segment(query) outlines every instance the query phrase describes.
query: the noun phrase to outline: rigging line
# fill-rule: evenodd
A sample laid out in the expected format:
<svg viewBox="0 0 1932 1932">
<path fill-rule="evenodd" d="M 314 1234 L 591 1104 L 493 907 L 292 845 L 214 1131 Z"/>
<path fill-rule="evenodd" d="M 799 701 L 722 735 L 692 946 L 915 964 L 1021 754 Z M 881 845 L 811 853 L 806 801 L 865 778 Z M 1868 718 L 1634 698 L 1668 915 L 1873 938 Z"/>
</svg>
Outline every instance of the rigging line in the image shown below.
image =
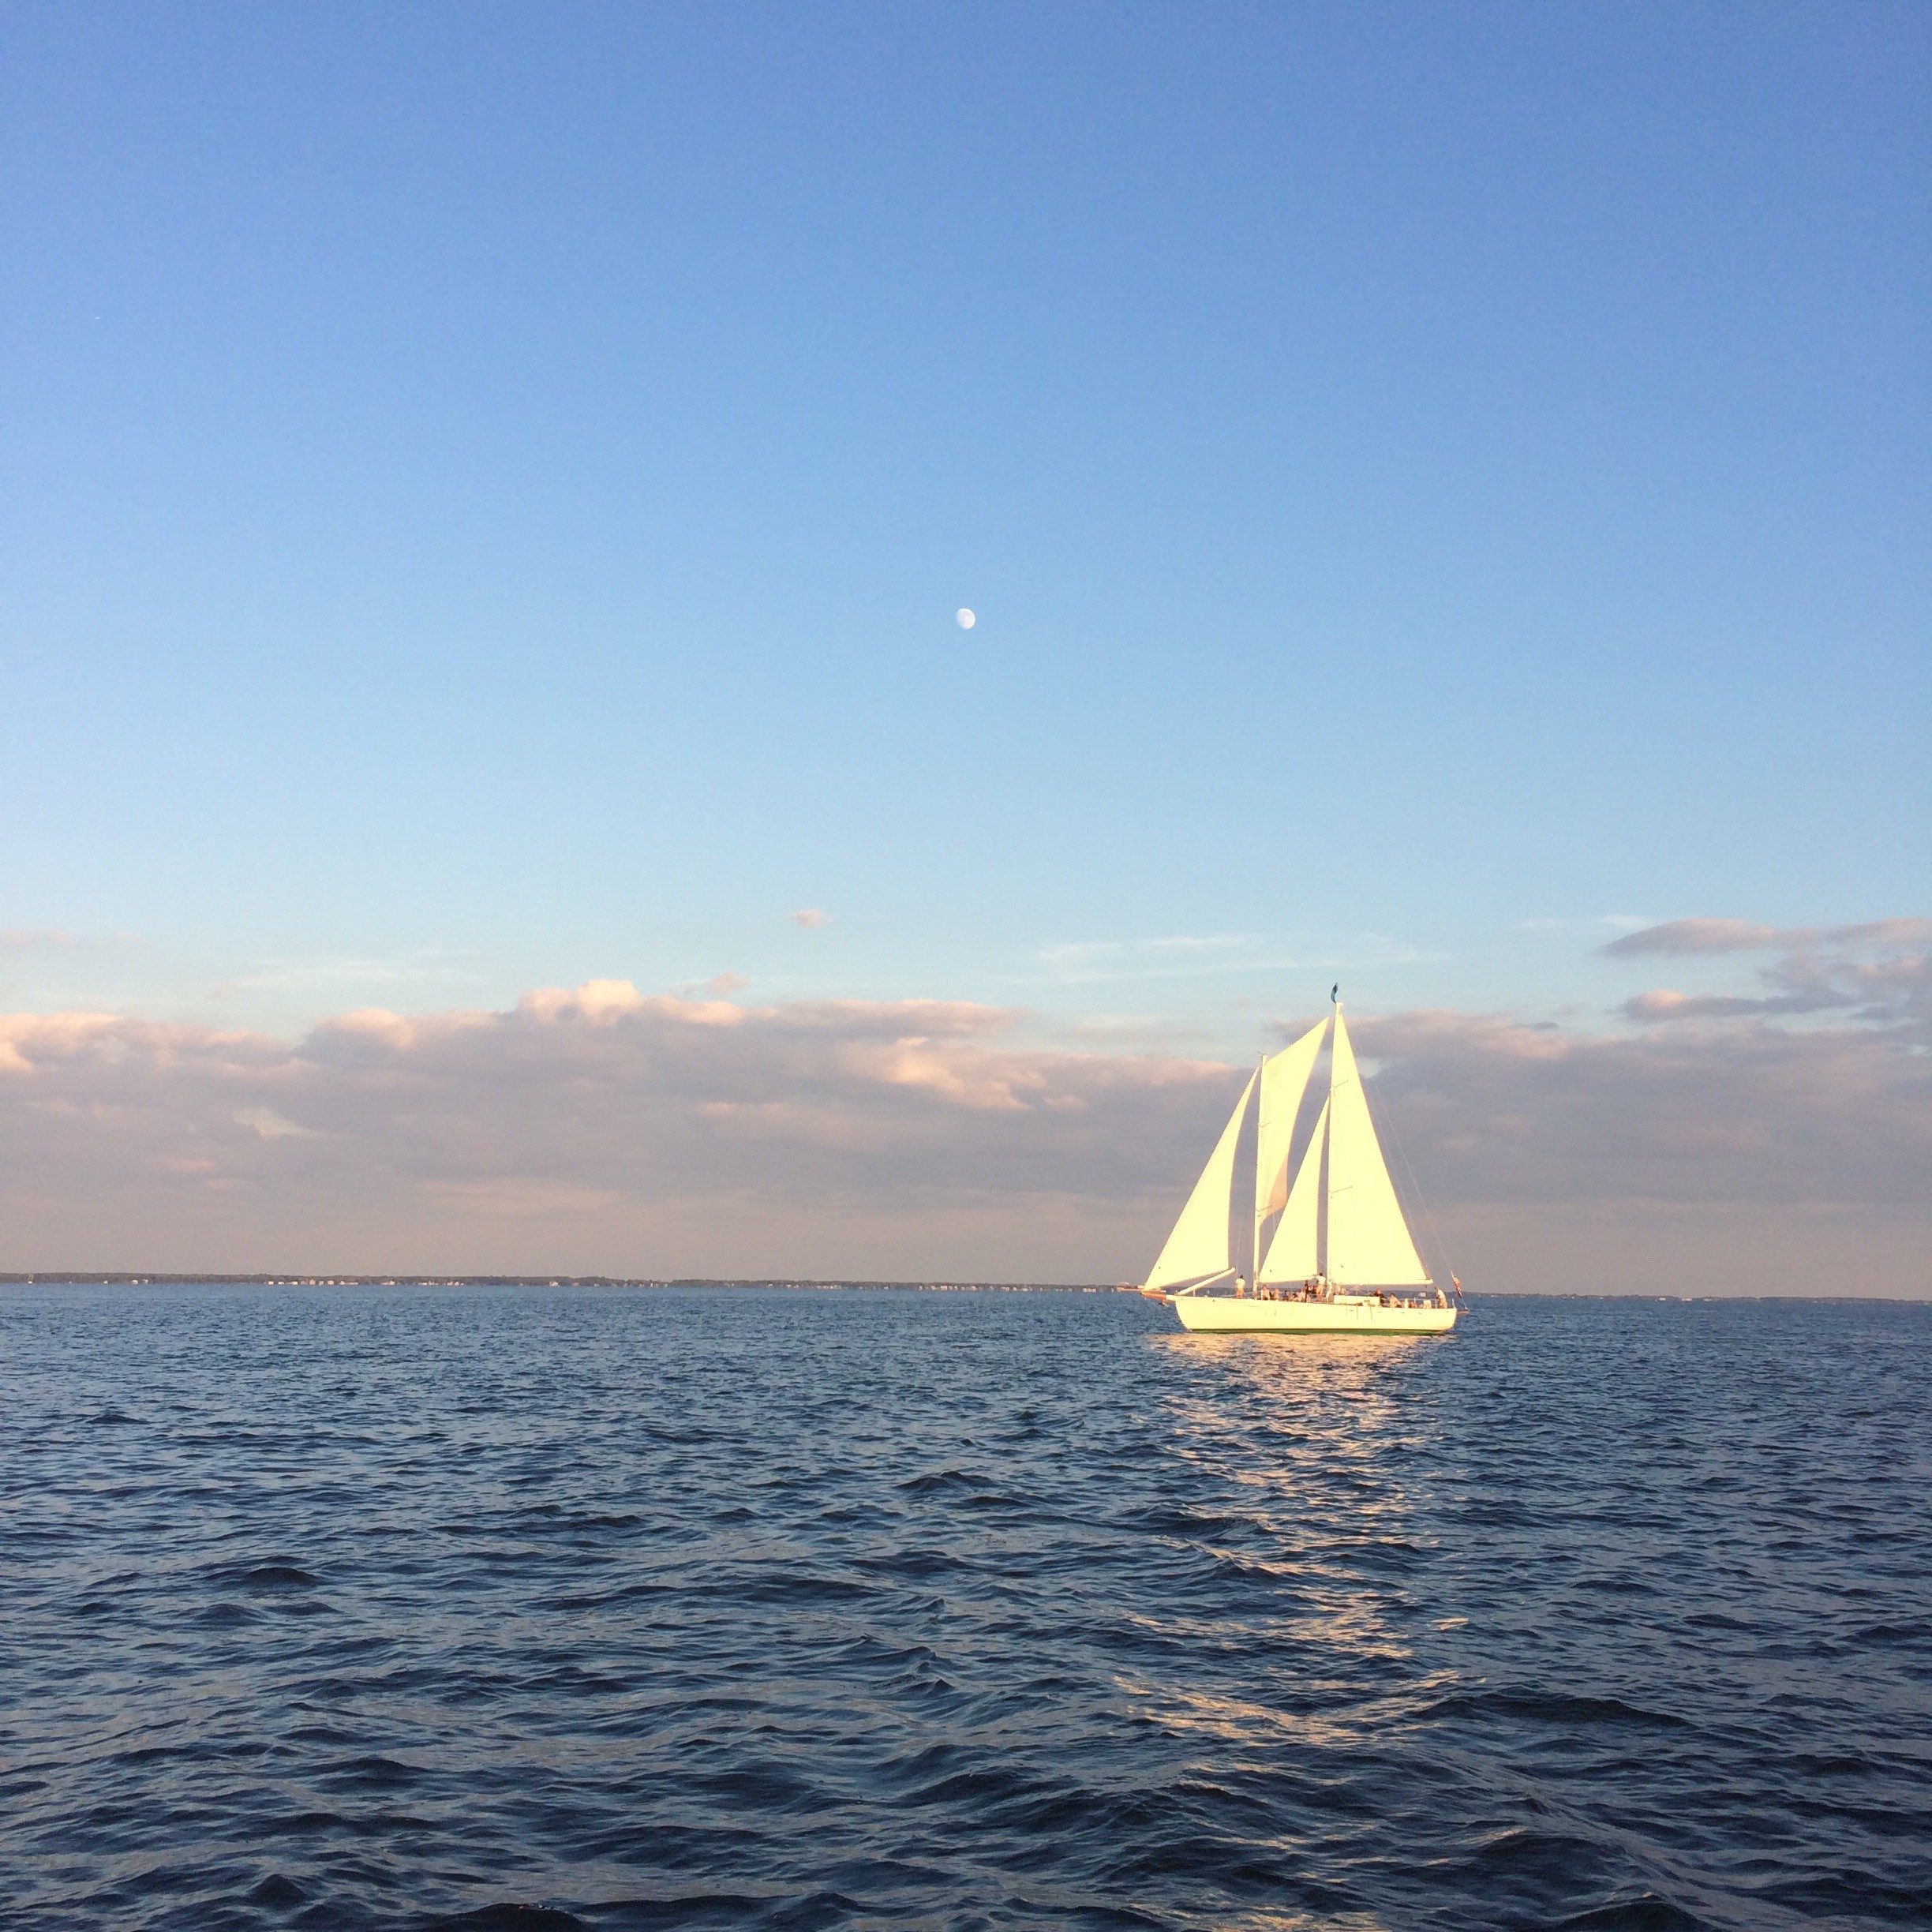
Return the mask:
<svg viewBox="0 0 1932 1932">
<path fill-rule="evenodd" d="M 1453 1270 L 1447 1244 L 1443 1241 L 1426 1194 L 1421 1189 L 1392 1116 L 1383 1114 L 1389 1133 L 1408 1179 L 1411 1196 L 1417 1202 L 1428 1225 L 1431 1237 L 1442 1255 L 1445 1268 L 1450 1273 L 1452 1285 L 1457 1279 Z M 1369 1091 L 1370 1081 L 1365 1076 L 1361 1083 L 1365 1101 Z M 1461 1290 L 1452 1286 L 1453 1292 L 1461 1299 Z"/>
</svg>

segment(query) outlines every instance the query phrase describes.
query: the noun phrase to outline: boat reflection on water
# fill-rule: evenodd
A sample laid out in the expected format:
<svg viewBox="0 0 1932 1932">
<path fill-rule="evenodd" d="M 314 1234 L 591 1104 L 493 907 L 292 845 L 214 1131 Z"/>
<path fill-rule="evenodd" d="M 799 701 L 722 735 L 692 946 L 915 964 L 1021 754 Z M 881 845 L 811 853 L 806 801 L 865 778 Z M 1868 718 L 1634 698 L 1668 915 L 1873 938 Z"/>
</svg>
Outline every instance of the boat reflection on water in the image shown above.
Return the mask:
<svg viewBox="0 0 1932 1932">
<path fill-rule="evenodd" d="M 1163 1334 L 1148 1339 L 1170 1359 L 1170 1444 L 1181 1487 L 1199 1499 L 1200 1587 L 1175 1605 L 1180 1634 L 1204 1667 L 1146 1688 L 1170 1724 L 1213 1742 L 1203 1776 L 1256 1769 L 1279 1745 L 1348 1752 L 1382 1748 L 1454 1684 L 1456 1672 L 1432 1642 L 1448 1624 L 1428 1589 L 1435 1541 L 1423 1509 L 1452 1457 L 1428 1361 L 1440 1348 L 1424 1340 L 1329 1334 L 1258 1342 L 1256 1337 Z"/>
</svg>

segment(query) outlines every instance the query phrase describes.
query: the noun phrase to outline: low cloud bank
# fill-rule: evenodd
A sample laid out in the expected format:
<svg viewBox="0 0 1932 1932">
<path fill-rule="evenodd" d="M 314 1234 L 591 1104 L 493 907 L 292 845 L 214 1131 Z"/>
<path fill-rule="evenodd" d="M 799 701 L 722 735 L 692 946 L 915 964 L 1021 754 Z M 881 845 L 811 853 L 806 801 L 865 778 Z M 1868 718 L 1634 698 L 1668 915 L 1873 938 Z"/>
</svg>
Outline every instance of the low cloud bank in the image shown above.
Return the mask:
<svg viewBox="0 0 1932 1932">
<path fill-rule="evenodd" d="M 511 1011 L 343 1014 L 299 1041 L 92 1013 L 0 1018 L 0 1266 L 271 1268 L 1112 1279 L 1143 1270 L 1241 1081 L 1237 1069 L 1165 1056 L 1080 1052 L 1028 1043 L 1017 1013 L 969 1002 L 829 1001 L 757 1007 L 701 997 L 645 997 L 621 980 L 530 993 Z M 1932 1165 L 1932 1049 L 1923 922 L 1894 922 L 1887 934 L 1788 935 L 1764 995 L 1713 1005 L 1656 990 L 1630 1003 L 1641 1029 L 1582 1035 L 1493 1017 L 1422 1011 L 1355 1023 L 1361 1050 L 1378 1065 L 1379 1107 L 1471 1285 L 1758 1291 L 1811 1287 L 1836 1255 L 1853 1270 L 1833 1292 L 1930 1293 L 1926 1178 Z"/>
</svg>

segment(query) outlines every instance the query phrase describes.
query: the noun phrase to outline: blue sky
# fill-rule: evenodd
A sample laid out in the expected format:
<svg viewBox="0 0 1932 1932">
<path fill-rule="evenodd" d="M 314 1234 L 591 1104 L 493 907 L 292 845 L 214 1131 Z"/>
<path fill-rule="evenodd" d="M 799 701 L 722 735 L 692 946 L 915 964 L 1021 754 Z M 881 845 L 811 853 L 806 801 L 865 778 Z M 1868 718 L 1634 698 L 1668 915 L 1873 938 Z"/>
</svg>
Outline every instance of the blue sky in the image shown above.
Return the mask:
<svg viewBox="0 0 1932 1932">
<path fill-rule="evenodd" d="M 651 991 L 742 974 L 746 998 L 945 997 L 1035 1006 L 1058 1024 L 1153 1017 L 1174 1037 L 1246 1054 L 1269 1013 L 1309 1012 L 1339 972 L 1361 1008 L 1602 1012 L 1649 981 L 1594 949 L 1627 927 L 1693 915 L 1829 927 L 1923 911 L 1928 871 L 1928 15 L 1915 7 L 93 7 L 16 6 L 0 30 L 0 927 L 67 938 L 5 948 L 0 998 L 290 1031 L 345 1008 L 506 1005 L 527 987 L 616 976 Z"/>
</svg>

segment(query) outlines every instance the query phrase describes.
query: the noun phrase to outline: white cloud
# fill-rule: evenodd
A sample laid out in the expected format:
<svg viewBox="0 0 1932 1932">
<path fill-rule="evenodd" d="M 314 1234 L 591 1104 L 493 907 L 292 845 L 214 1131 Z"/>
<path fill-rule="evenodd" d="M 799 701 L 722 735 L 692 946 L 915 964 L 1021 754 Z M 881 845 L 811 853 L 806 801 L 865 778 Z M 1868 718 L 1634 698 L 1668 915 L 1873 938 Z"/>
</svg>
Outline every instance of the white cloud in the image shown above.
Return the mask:
<svg viewBox="0 0 1932 1932">
<path fill-rule="evenodd" d="M 233 1118 L 239 1124 L 252 1129 L 264 1139 L 271 1140 L 293 1136 L 314 1137 L 313 1130 L 303 1128 L 267 1107 L 257 1106 L 235 1110 Z"/>
<path fill-rule="evenodd" d="M 1537 917 L 1515 922 L 1515 930 L 1563 936 L 1591 935 L 1608 930 L 1621 933 L 1653 925 L 1653 922 L 1645 916 L 1622 914 L 1604 914 L 1579 918 L 1552 916 Z"/>
<path fill-rule="evenodd" d="M 680 997 L 688 997 L 694 994 L 702 994 L 714 998 L 724 998 L 744 990 L 751 983 L 747 975 L 729 970 L 717 973 L 702 981 L 689 983 L 673 988 L 674 992 Z"/>
</svg>

